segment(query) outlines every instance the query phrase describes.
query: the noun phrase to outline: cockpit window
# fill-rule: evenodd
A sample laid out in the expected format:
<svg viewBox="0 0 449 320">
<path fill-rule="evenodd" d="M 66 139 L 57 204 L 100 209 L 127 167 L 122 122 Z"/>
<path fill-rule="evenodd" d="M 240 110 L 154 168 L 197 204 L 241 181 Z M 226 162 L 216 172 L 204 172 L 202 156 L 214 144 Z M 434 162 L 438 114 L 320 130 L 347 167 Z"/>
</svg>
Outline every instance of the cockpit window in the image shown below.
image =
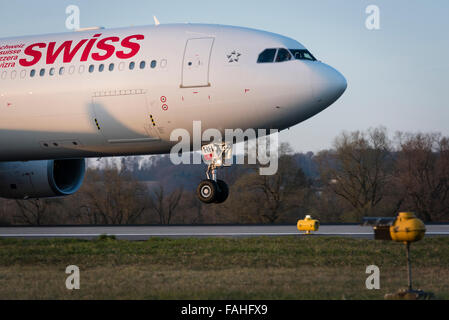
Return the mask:
<svg viewBox="0 0 449 320">
<path fill-rule="evenodd" d="M 272 63 L 276 54 L 276 50 L 278 49 L 266 49 L 259 55 L 257 63 Z"/>
<path fill-rule="evenodd" d="M 276 58 L 275 62 L 282 62 L 286 61 L 291 60 L 292 57 L 290 53 L 287 49 L 281 48 L 280 50 L 279 48 Z"/>
<path fill-rule="evenodd" d="M 295 59 L 300 60 L 305 60 L 316 61 L 316 59 L 308 50 L 302 49 L 290 49 L 290 51 L 293 55 Z"/>
<path fill-rule="evenodd" d="M 316 61 L 315 57 L 306 49 L 290 49 L 288 50 L 284 48 L 270 48 L 264 50 L 258 57 L 257 63 L 266 63 L 281 62 L 288 61 L 293 59 L 300 60 L 305 60 Z"/>
</svg>

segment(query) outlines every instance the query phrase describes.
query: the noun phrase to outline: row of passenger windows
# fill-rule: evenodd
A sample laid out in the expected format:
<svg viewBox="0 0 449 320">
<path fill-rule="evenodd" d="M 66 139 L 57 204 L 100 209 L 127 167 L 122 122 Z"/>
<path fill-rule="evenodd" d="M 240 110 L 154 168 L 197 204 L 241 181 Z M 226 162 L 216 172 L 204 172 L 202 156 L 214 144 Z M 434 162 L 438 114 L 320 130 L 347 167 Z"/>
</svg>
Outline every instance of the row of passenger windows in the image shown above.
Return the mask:
<svg viewBox="0 0 449 320">
<path fill-rule="evenodd" d="M 98 72 L 102 72 L 106 70 L 110 72 L 114 71 L 116 69 L 116 65 L 113 62 L 108 65 L 103 64 L 97 65 L 90 65 L 87 69 L 89 73 L 93 73 L 97 70 Z M 147 61 L 141 61 L 137 63 L 133 61 L 127 65 L 123 62 L 119 63 L 117 69 L 123 71 L 126 66 L 129 70 L 140 69 L 145 69 L 147 65 Z M 39 76 L 44 77 L 47 73 L 47 69 L 43 68 L 39 70 L 34 69 L 30 70 L 29 75 L 32 78 L 39 74 Z M 73 64 L 72 66 L 68 67 L 67 74 L 74 74 L 76 68 Z M 57 73 L 61 76 L 66 73 L 66 67 L 60 67 Z M 156 60 L 152 60 L 149 64 L 150 68 L 155 69 L 158 64 Z M 56 73 L 56 69 L 53 67 L 48 70 L 48 74 L 53 77 Z M 86 68 L 83 64 L 78 67 L 78 73 L 84 73 Z M 27 70 L 22 70 L 20 74 L 20 78 L 25 78 L 27 74 Z M 165 68 L 167 62 L 165 59 L 160 62 L 160 68 Z M 17 71 L 13 70 L 11 73 L 11 79 L 15 79 L 17 76 Z M 8 71 L 3 71 L 1 75 L 1 79 L 6 79 Z"/>
<path fill-rule="evenodd" d="M 303 49 L 292 49 L 288 50 L 284 48 L 271 48 L 265 50 L 260 54 L 258 58 L 257 63 L 266 63 L 281 62 L 288 61 L 293 59 L 300 60 L 305 60 L 316 61 L 315 57 L 307 50 Z"/>
<path fill-rule="evenodd" d="M 130 62 L 128 66 L 129 70 L 134 70 L 136 67 L 136 63 L 134 62 Z M 110 63 L 107 68 L 110 72 L 114 71 L 115 67 L 115 63 Z M 98 64 L 98 72 L 102 72 L 106 69 L 104 64 L 100 64 L 99 66 Z M 96 66 L 91 64 L 88 68 L 89 73 L 93 73 L 95 70 Z M 144 69 L 146 65 L 146 61 L 142 61 L 138 64 L 140 69 Z M 45 76 L 46 72 L 45 68 L 41 69 L 40 68 L 39 74 L 41 77 Z M 156 68 L 157 64 L 156 60 L 152 60 L 150 64 L 151 68 Z M 59 71 L 59 75 L 64 75 L 65 71 L 65 67 L 60 67 Z M 49 71 L 49 75 L 51 76 L 55 75 L 55 68 L 51 68 Z M 34 69 L 30 71 L 30 77 L 34 77 L 36 74 L 36 69 L 35 71 Z M 83 73 L 84 71 L 85 66 L 81 65 L 79 68 L 79 73 Z M 70 67 L 68 71 L 70 73 L 68 74 L 73 74 L 75 70 Z M 122 66 L 122 71 L 124 68 L 124 66 Z"/>
</svg>

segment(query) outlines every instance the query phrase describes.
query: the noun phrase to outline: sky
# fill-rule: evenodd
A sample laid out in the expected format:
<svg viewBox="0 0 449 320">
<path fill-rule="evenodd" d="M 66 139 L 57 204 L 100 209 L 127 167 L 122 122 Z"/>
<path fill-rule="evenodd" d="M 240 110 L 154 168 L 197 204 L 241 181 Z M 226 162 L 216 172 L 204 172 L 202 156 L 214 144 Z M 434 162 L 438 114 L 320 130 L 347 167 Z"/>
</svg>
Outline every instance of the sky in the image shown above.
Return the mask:
<svg viewBox="0 0 449 320">
<path fill-rule="evenodd" d="M 0 37 L 10 37 L 23 35 L 68 32 L 65 26 L 67 5 L 76 5 L 80 8 L 81 27 L 102 26 L 107 28 L 153 24 L 153 14 L 162 23 L 209 23 L 242 26 L 274 32 L 296 39 L 304 45 L 320 60 L 339 70 L 347 79 L 348 89 L 335 104 L 312 118 L 280 134 L 280 142 L 289 142 L 296 152 L 316 151 L 331 147 L 335 137 L 343 131 L 365 130 L 371 127 L 385 126 L 392 136 L 395 131 L 428 132 L 440 132 L 445 135 L 449 134 L 449 0 L 425 0 L 317 0 L 313 1 L 291 0 L 276 1 L 256 0 L 125 0 L 17 0 L 3 2 L 0 12 Z M 380 30 L 368 30 L 364 24 L 369 15 L 365 11 L 368 5 L 377 5 L 380 11 Z"/>
</svg>

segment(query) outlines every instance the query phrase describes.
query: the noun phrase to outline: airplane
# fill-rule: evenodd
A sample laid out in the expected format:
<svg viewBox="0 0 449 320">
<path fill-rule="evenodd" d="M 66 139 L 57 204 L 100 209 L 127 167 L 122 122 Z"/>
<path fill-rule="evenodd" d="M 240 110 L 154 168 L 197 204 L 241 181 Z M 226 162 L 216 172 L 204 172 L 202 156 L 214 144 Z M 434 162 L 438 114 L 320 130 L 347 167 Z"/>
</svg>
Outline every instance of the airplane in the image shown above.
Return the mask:
<svg viewBox="0 0 449 320">
<path fill-rule="evenodd" d="M 319 113 L 335 102 L 346 90 L 348 84 L 342 74 L 330 66 L 319 61 L 298 41 L 278 34 L 242 27 L 200 24 L 161 24 L 148 26 L 111 29 L 89 28 L 75 32 L 0 39 L 0 197 L 15 199 L 47 198 L 67 196 L 76 192 L 82 184 L 86 168 L 85 159 L 114 156 L 164 154 L 169 153 L 175 142 L 170 140 L 170 133 L 177 128 L 183 128 L 192 134 L 192 121 L 201 121 L 202 129 L 215 128 L 222 132 L 226 129 L 287 129 Z M 197 190 L 198 198 L 205 203 L 220 203 L 225 201 L 229 193 L 226 183 L 206 173 L 208 178 L 201 182 Z"/>
</svg>

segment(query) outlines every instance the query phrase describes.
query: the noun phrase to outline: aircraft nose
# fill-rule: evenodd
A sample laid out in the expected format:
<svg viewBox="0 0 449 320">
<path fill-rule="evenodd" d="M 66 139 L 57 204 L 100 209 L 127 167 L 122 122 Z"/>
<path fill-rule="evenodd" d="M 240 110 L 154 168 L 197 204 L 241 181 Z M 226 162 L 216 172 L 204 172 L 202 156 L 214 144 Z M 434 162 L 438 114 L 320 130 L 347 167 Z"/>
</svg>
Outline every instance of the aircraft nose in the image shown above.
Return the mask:
<svg viewBox="0 0 449 320">
<path fill-rule="evenodd" d="M 324 104 L 329 105 L 336 101 L 345 91 L 347 87 L 347 82 L 343 75 L 339 72 L 333 68 L 323 63 L 319 63 L 314 65 L 312 72 L 312 84 L 313 94 L 316 101 Z"/>
</svg>

